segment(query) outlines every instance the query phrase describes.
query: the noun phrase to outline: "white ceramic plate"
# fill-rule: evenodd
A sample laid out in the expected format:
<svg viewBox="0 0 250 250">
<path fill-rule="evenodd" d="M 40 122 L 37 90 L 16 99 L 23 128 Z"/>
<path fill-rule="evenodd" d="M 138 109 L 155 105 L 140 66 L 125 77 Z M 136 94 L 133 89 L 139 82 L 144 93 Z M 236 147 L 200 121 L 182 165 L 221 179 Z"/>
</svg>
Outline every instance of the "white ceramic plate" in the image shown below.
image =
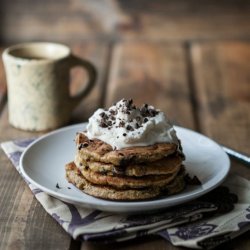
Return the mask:
<svg viewBox="0 0 250 250">
<path fill-rule="evenodd" d="M 218 144 L 203 135 L 187 129 L 179 127 L 175 127 L 178 137 L 181 139 L 184 152 L 186 156 L 185 165 L 188 172 L 191 176 L 196 175 L 202 182 L 202 186 L 193 186 L 189 187 L 182 192 L 178 194 L 167 197 L 163 197 L 148 201 L 124 202 L 109 201 L 92 197 L 85 194 L 66 181 L 65 176 L 65 172 L 64 168 L 65 164 L 73 160 L 76 152 L 76 148 L 74 142 L 76 132 L 84 130 L 86 123 L 63 128 L 50 133 L 40 138 L 31 144 L 25 151 L 21 158 L 21 171 L 25 178 L 32 183 L 45 192 L 57 198 L 67 202 L 85 207 L 99 209 L 104 211 L 121 212 L 137 212 L 154 210 L 172 206 L 189 201 L 202 195 L 213 189 L 221 183 L 229 172 L 230 166 L 229 157 Z M 55 186 L 58 184 L 60 189 Z"/>
</svg>

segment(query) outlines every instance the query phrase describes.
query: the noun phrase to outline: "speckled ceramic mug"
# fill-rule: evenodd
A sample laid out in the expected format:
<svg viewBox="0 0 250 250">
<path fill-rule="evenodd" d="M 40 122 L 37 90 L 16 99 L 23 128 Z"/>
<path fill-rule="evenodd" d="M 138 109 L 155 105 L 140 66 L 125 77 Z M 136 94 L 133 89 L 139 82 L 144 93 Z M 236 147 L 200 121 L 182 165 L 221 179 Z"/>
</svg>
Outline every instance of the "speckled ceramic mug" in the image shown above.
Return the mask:
<svg viewBox="0 0 250 250">
<path fill-rule="evenodd" d="M 70 48 L 61 44 L 40 42 L 38 43 L 28 43 L 16 45 L 6 49 L 3 53 L 3 60 L 6 73 L 8 93 L 9 123 L 17 128 L 25 130 L 36 131 L 50 130 L 61 126 L 68 122 L 72 111 L 77 105 L 90 91 L 93 87 L 96 79 L 96 71 L 93 65 L 87 61 L 72 55 Z M 87 71 L 89 79 L 84 90 L 72 97 L 69 92 L 70 70 L 76 66 L 83 66 Z"/>
</svg>

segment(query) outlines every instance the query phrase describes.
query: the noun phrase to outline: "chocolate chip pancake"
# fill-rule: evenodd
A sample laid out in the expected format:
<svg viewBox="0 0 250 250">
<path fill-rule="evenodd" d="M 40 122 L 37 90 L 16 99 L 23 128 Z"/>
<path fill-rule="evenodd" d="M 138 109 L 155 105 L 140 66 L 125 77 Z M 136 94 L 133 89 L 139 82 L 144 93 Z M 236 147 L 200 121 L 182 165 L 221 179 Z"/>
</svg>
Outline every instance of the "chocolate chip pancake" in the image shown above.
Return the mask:
<svg viewBox="0 0 250 250">
<path fill-rule="evenodd" d="M 102 173 L 100 174 L 115 175 L 135 176 L 139 177 L 147 175 L 164 175 L 173 173 L 178 172 L 180 166 L 183 160 L 182 156 L 175 154 L 153 162 L 147 163 L 136 164 L 132 164 L 127 166 L 116 166 L 110 163 L 105 163 L 94 161 L 86 161 L 77 153 L 74 161 L 77 167 L 81 170 L 87 168 L 92 171 Z"/>
<path fill-rule="evenodd" d="M 109 185 L 116 188 L 123 189 L 130 188 L 135 189 L 135 188 L 156 187 L 161 187 L 168 184 L 169 183 L 175 178 L 180 169 L 180 165 L 178 171 L 175 172 L 170 174 L 162 175 L 149 175 L 141 177 L 118 176 L 113 176 L 101 174 L 97 172 L 92 171 L 88 169 L 83 168 L 80 170 L 83 176 L 89 181 L 94 184 L 103 185 Z"/>
<path fill-rule="evenodd" d="M 85 193 L 95 197 L 112 200 L 144 200 L 149 199 L 163 195 L 169 195 L 177 193 L 181 191 L 185 188 L 184 171 L 180 171 L 174 180 L 168 184 L 160 188 L 161 187 L 138 189 L 119 189 L 106 185 L 97 185 L 93 184 L 84 178 L 76 166 L 73 161 L 65 166 L 67 180 Z"/>
<path fill-rule="evenodd" d="M 86 130 L 77 134 L 75 139 L 77 150 L 74 161 L 66 165 L 66 176 L 68 180 L 84 192 L 97 197 L 114 200 L 143 200 L 153 198 L 165 194 L 169 195 L 181 191 L 185 186 L 185 181 L 184 179 L 185 169 L 183 165 L 184 156 L 182 152 L 181 142 L 178 138 L 174 128 L 163 112 L 146 103 L 141 107 L 137 107 L 133 104 L 133 100 L 127 100 L 123 99 L 106 109 L 97 109 L 94 114 L 90 117 Z"/>
<path fill-rule="evenodd" d="M 177 151 L 178 145 L 171 143 L 157 143 L 153 145 L 149 146 L 140 147 L 140 146 L 124 148 L 119 150 L 115 150 L 108 144 L 98 139 L 89 139 L 86 135 L 82 133 L 78 133 L 76 136 L 76 144 L 78 149 L 78 153 L 84 161 L 93 161 L 107 163 L 111 163 L 117 166 L 122 166 L 134 163 L 154 162 L 170 155 Z"/>
</svg>

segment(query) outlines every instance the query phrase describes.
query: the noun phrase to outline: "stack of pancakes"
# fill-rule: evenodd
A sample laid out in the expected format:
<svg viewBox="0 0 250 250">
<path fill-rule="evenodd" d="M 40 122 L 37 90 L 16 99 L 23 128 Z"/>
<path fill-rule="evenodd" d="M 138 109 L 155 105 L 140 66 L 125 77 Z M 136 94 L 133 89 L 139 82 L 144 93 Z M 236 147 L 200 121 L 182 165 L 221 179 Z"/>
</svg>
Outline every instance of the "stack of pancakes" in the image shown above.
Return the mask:
<svg viewBox="0 0 250 250">
<path fill-rule="evenodd" d="M 182 191 L 185 186 L 185 170 L 182 164 L 184 158 L 180 146 L 173 143 L 158 143 L 151 146 L 132 147 L 115 150 L 108 144 L 98 139 L 90 139 L 83 133 L 78 133 L 76 137 L 77 152 L 74 161 L 66 165 L 66 177 L 68 181 L 87 194 L 104 199 L 115 200 L 142 200 L 154 198 L 163 195 L 170 195 Z"/>
</svg>

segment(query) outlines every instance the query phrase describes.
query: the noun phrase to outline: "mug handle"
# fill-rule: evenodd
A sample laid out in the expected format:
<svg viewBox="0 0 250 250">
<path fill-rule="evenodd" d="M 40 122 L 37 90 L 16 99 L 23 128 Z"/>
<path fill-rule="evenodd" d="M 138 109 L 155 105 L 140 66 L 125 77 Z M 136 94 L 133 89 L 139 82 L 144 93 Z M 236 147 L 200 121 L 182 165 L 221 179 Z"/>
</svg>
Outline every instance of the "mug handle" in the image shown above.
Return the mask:
<svg viewBox="0 0 250 250">
<path fill-rule="evenodd" d="M 82 67 L 87 71 L 89 80 L 88 81 L 85 88 L 77 94 L 74 97 L 70 96 L 70 103 L 71 109 L 74 109 L 82 99 L 86 96 L 87 96 L 94 86 L 96 81 L 97 76 L 97 72 L 94 66 L 89 62 L 85 60 L 80 58 L 73 55 L 71 55 L 70 58 L 70 69 L 77 66 L 81 66 Z"/>
</svg>

